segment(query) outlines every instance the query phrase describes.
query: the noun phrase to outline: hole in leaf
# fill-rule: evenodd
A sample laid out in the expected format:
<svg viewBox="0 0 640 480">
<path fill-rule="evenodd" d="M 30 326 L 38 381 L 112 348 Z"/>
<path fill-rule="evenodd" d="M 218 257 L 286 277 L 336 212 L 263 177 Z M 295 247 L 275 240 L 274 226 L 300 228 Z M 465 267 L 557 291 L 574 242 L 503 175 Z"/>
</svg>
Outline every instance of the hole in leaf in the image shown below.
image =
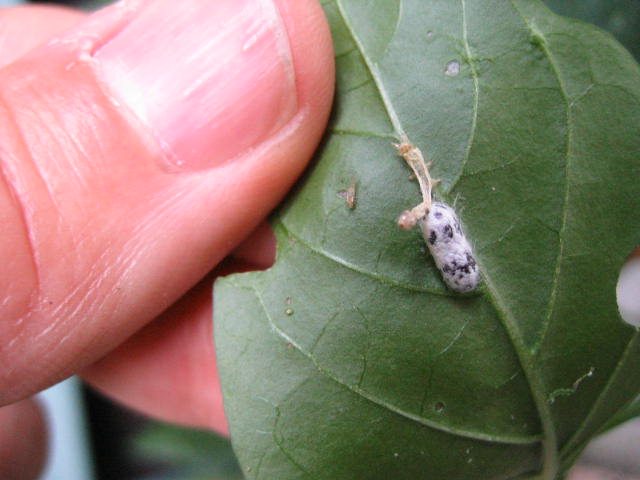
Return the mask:
<svg viewBox="0 0 640 480">
<path fill-rule="evenodd" d="M 623 266 L 620 272 L 616 289 L 617 301 L 619 311 L 622 318 L 625 322 L 636 327 L 640 327 L 640 247 L 638 247 L 628 259 Z"/>
<path fill-rule="evenodd" d="M 441 414 L 444 413 L 444 412 L 446 408 L 445 404 L 442 402 L 437 402 L 434 407 L 434 408 L 436 412 Z"/>
</svg>

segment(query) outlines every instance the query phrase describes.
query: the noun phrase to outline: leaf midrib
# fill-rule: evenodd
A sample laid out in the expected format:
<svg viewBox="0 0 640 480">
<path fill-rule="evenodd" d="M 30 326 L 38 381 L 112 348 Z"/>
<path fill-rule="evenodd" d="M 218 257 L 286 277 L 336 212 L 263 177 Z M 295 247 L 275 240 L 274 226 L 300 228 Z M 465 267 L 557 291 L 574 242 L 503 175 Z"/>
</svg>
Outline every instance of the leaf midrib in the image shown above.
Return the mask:
<svg viewBox="0 0 640 480">
<path fill-rule="evenodd" d="M 508 0 L 533 36 L 538 34 L 541 38 L 540 46 L 551 67 L 556 78 L 566 106 L 566 124 L 564 194 L 561 208 L 562 218 L 559 234 L 559 242 L 550 297 L 544 322 L 541 326 L 536 342 L 532 346 L 530 355 L 531 359 L 538 353 L 549 329 L 555 309 L 557 300 L 558 284 L 561 272 L 565 249 L 566 232 L 568 221 L 570 197 L 570 181 L 573 165 L 573 126 L 572 122 L 573 108 L 577 100 L 587 94 L 594 84 L 592 84 L 576 98 L 572 99 L 567 94 L 568 90 L 560 68 L 556 61 L 555 56 L 548 46 L 545 35 L 534 26 L 523 14 L 514 0 Z M 577 450 L 576 439 L 580 439 L 582 432 L 599 409 L 600 405 L 614 383 L 620 368 L 624 363 L 621 358 L 614 373 L 610 376 L 606 385 L 601 391 L 587 414 L 582 420 L 569 440 L 563 447 L 560 453 L 557 441 L 557 437 L 553 423 L 549 417 L 549 428 L 554 430 L 553 447 L 556 451 L 556 462 L 559 463 L 559 454 L 566 460 L 572 449 Z M 634 344 L 639 338 L 638 333 L 630 339 L 625 349 L 625 354 L 630 351 Z M 546 431 L 544 420 L 543 427 Z"/>
<path fill-rule="evenodd" d="M 543 444 L 544 456 L 543 477 L 549 479 L 554 478 L 558 468 L 558 456 L 557 439 L 551 415 L 550 408 L 546 400 L 542 380 L 533 367 L 531 355 L 520 335 L 520 331 L 514 318 L 502 304 L 500 297 L 491 280 L 485 273 L 481 273 L 485 281 L 487 295 L 503 325 L 513 347 L 528 384 L 533 399 L 535 403 L 543 430 Z M 340 0 L 335 0 L 340 14 L 347 29 L 358 49 L 363 60 L 372 78 L 392 124 L 399 136 L 406 135 L 398 116 L 388 97 L 376 65 L 372 64 L 361 42 L 348 21 L 348 17 L 345 13 Z M 468 36 L 466 18 L 466 0 L 461 0 L 463 19 L 463 37 L 465 41 L 465 47 L 470 60 L 472 56 L 468 41 Z M 509 1 L 530 31 L 530 27 L 512 0 Z M 473 139 L 477 125 L 473 124 L 474 130 L 471 134 Z M 481 272 L 487 271 L 481 268 Z"/>
<path fill-rule="evenodd" d="M 558 442 L 550 408 L 544 391 L 543 382 L 533 365 L 532 356 L 521 335 L 520 330 L 514 317 L 507 309 L 492 280 L 487 274 L 483 273 L 489 299 L 502 323 L 511 341 L 518 360 L 523 371 L 536 406 L 543 431 L 543 460 L 542 477 L 549 480 L 556 477 L 559 468 L 558 447 Z M 466 17 L 466 0 L 461 0 L 464 20 L 463 24 L 465 31 L 463 36 L 468 56 L 472 57 L 470 48 L 468 44 L 468 37 Z M 531 27 L 515 4 L 510 0 L 510 3 L 530 32 L 533 33 Z M 487 271 L 480 265 L 482 273 Z"/>
</svg>

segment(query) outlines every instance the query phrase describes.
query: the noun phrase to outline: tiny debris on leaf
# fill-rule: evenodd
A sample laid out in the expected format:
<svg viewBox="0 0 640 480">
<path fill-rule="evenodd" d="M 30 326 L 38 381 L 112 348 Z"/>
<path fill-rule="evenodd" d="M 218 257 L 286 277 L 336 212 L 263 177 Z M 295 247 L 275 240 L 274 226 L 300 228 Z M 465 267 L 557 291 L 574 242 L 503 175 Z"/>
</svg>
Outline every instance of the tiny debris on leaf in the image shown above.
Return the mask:
<svg viewBox="0 0 640 480">
<path fill-rule="evenodd" d="M 356 206 L 356 188 L 357 184 L 356 180 L 353 180 L 347 189 L 337 192 L 337 196 L 343 199 L 350 210 L 353 210 Z"/>
<path fill-rule="evenodd" d="M 553 404 L 558 397 L 563 396 L 570 396 L 576 393 L 581 383 L 586 379 L 593 376 L 595 371 L 595 367 L 591 367 L 586 373 L 581 376 L 574 382 L 570 388 L 562 388 L 555 390 L 549 394 L 548 401 L 549 404 Z"/>
</svg>

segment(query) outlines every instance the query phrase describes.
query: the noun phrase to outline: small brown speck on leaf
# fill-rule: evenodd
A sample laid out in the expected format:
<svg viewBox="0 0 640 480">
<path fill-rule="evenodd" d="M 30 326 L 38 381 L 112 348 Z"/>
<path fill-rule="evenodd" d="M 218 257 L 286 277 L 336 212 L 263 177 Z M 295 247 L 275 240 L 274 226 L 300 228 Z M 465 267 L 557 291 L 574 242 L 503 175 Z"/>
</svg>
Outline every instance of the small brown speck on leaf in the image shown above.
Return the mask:
<svg viewBox="0 0 640 480">
<path fill-rule="evenodd" d="M 343 199 L 350 210 L 353 210 L 356 206 L 356 187 L 357 183 L 356 180 L 353 180 L 347 189 L 338 191 L 337 196 Z"/>
</svg>

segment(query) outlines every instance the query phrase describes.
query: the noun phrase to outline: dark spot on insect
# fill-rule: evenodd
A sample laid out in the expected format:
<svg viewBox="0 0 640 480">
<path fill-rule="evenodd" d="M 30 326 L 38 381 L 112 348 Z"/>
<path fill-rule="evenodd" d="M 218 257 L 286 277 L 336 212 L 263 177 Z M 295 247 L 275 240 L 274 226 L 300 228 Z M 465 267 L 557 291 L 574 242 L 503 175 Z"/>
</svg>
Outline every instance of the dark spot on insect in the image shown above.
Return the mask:
<svg viewBox="0 0 640 480">
<path fill-rule="evenodd" d="M 464 276 L 464 274 L 462 273 L 458 273 L 458 279 L 462 279 Z"/>
<path fill-rule="evenodd" d="M 466 254 L 466 259 L 469 266 L 474 267 L 476 266 L 476 262 L 472 255 L 468 252 Z"/>
<path fill-rule="evenodd" d="M 430 231 L 429 239 L 429 243 L 432 245 L 434 245 L 437 240 L 437 235 L 434 229 Z"/>
<path fill-rule="evenodd" d="M 434 213 L 435 218 L 439 219 L 442 218 L 442 212 L 438 211 Z"/>
<path fill-rule="evenodd" d="M 443 228 L 443 232 L 449 239 L 453 238 L 453 230 L 451 226 L 452 225 L 445 225 L 445 227 Z"/>
<path fill-rule="evenodd" d="M 455 268 L 452 268 L 449 264 L 445 264 L 442 268 L 442 272 L 449 274 L 454 272 L 455 270 Z"/>
</svg>

